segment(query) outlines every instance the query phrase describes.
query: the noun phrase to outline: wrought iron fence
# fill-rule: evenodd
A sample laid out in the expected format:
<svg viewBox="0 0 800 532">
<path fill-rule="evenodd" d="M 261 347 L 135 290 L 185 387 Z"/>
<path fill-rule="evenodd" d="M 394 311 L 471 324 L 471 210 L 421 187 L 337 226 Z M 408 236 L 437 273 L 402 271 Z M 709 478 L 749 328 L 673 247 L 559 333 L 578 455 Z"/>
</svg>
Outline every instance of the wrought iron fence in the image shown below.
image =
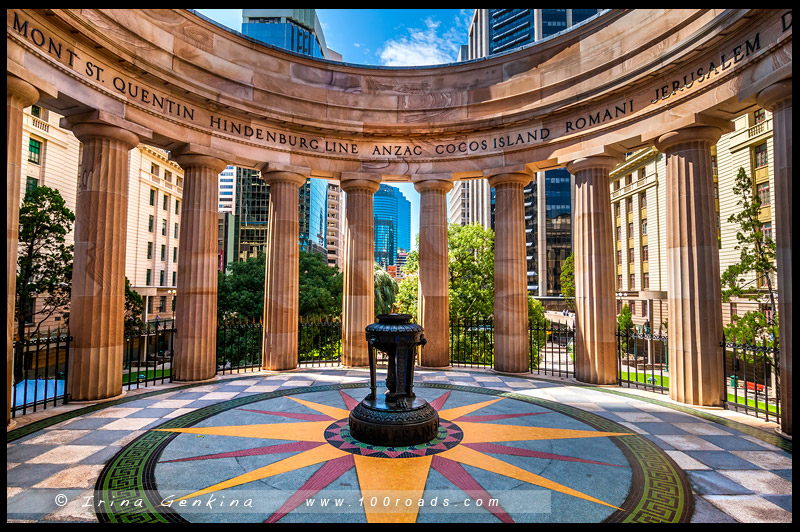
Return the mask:
<svg viewBox="0 0 800 532">
<path fill-rule="evenodd" d="M 574 377 L 574 346 L 575 330 L 573 325 L 546 321 L 540 322 L 531 321 L 528 328 L 529 336 L 530 373 L 542 374 L 563 377 Z"/>
<path fill-rule="evenodd" d="M 574 376 L 574 358 L 573 354 L 574 334 L 574 326 L 550 322 L 549 320 L 537 321 L 531 320 L 528 325 L 529 369 L 531 373 L 555 375 L 567 377 Z M 494 320 L 486 317 L 470 317 L 450 320 L 450 362 L 453 366 L 472 367 L 493 367 L 494 359 Z"/>
<path fill-rule="evenodd" d="M 726 407 L 730 409 L 780 424 L 780 374 L 778 360 L 778 348 L 769 345 L 765 338 L 761 345 L 747 344 L 733 336 L 726 338 L 724 334 L 721 344 L 725 354 L 724 378 L 727 391 Z"/>
<path fill-rule="evenodd" d="M 654 334 L 645 329 L 641 332 L 635 331 L 624 331 L 618 328 L 616 333 L 618 361 L 618 374 L 620 386 L 631 388 L 644 389 L 664 394 L 668 393 L 669 387 L 669 378 L 667 362 L 667 336 Z"/>
<path fill-rule="evenodd" d="M 298 354 L 299 364 L 305 366 L 337 366 L 341 364 L 342 337 L 342 325 L 339 317 L 327 316 L 319 316 L 317 317 L 304 317 L 300 319 L 298 330 Z"/>
<path fill-rule="evenodd" d="M 172 381 L 172 367 L 175 335 L 176 331 L 173 324 L 148 324 L 141 327 L 127 327 L 125 331 L 125 349 L 123 361 L 123 372 L 122 379 L 123 387 L 129 390 Z"/>
<path fill-rule="evenodd" d="M 49 330 L 44 334 L 15 341 L 13 346 L 14 352 L 13 379 L 11 417 L 22 415 L 66 403 L 67 399 L 65 393 L 69 367 L 69 354 L 72 338 L 66 329 L 54 331 Z"/>
<path fill-rule="evenodd" d="M 245 320 L 233 319 L 218 323 L 217 333 L 217 374 L 225 374 L 260 371 L 262 362 L 263 324 L 254 320 Z"/>
</svg>

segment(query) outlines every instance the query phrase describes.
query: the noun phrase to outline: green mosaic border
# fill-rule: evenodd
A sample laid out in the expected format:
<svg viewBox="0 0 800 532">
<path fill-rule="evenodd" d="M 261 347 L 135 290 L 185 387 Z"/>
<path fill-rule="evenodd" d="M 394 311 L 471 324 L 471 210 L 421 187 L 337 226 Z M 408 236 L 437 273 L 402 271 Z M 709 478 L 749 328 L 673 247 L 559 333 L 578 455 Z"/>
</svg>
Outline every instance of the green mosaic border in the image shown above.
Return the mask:
<svg viewBox="0 0 800 532">
<path fill-rule="evenodd" d="M 95 500 L 105 500 L 104 510 L 95 513 L 101 523 L 132 522 L 148 522 L 175 523 L 187 521 L 171 508 L 160 506 L 160 500 L 154 500 L 157 489 L 154 483 L 155 466 L 163 450 L 179 434 L 151 430 L 134 440 L 110 460 L 99 476 L 95 488 Z M 633 472 L 631 489 L 620 510 L 610 516 L 605 522 L 688 522 L 694 510 L 693 495 L 686 476 L 673 460 L 654 443 L 637 434 L 623 437 L 610 437 L 627 458 Z M 161 424 L 158 428 L 185 428 L 220 413 L 252 403 L 289 395 L 369 387 L 365 382 L 289 389 L 264 393 L 221 402 L 186 414 Z M 629 432 L 626 427 L 598 415 L 569 406 L 511 392 L 447 384 L 421 383 L 417 387 L 468 392 L 514 399 L 555 411 L 576 419 L 600 431 Z M 133 503 L 138 501 L 142 505 L 136 508 Z"/>
</svg>

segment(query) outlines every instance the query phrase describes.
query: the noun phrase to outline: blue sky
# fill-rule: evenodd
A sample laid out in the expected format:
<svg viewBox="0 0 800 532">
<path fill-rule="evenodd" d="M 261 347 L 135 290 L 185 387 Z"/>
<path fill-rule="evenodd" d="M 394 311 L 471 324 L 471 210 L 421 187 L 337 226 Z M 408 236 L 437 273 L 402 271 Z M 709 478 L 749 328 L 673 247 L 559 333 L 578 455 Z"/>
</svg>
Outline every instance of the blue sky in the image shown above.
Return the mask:
<svg viewBox="0 0 800 532">
<path fill-rule="evenodd" d="M 421 66 L 456 62 L 460 45 L 467 43 L 468 29 L 474 10 L 470 9 L 318 9 L 317 13 L 329 48 L 341 54 L 343 62 L 376 66 Z M 198 9 L 201 14 L 236 31 L 241 31 L 241 9 Z M 419 231 L 419 195 L 410 183 L 404 184 L 394 183 L 411 202 L 412 247 L 416 249 L 416 236 Z"/>
</svg>

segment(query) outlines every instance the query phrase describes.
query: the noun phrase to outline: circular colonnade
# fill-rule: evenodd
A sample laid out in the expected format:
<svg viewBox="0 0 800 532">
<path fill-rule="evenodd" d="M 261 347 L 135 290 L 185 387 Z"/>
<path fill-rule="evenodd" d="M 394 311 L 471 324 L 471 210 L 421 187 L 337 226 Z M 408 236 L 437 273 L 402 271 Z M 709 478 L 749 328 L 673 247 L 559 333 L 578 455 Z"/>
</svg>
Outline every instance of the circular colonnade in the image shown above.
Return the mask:
<svg viewBox="0 0 800 532">
<path fill-rule="evenodd" d="M 339 180 L 347 196 L 344 242 L 343 365 L 366 366 L 365 326 L 373 321 L 372 195 L 383 181 L 412 181 L 420 194 L 420 320 L 428 340 L 421 364 L 432 367 L 448 366 L 447 226 L 445 196 L 455 180 L 487 178 L 496 191 L 495 290 L 495 370 L 514 373 L 527 370 L 527 303 L 523 188 L 540 171 L 565 166 L 575 176 L 576 378 L 594 384 L 616 383 L 614 254 L 608 173 L 627 153 L 650 143 L 666 155 L 670 397 L 693 405 L 720 406 L 724 394 L 719 272 L 710 147 L 732 127 L 731 119 L 757 105 L 773 111 L 781 362 L 782 430 L 791 435 L 791 130 L 792 44 L 791 10 L 706 9 L 609 10 L 569 31 L 515 52 L 459 64 L 413 68 L 366 67 L 313 59 L 260 44 L 187 10 L 7 10 L 7 195 L 20 197 L 22 109 L 34 103 L 56 111 L 83 144 L 78 189 L 70 328 L 75 342 L 69 365 L 71 398 L 94 401 L 122 393 L 125 221 L 129 150 L 141 142 L 165 148 L 185 171 L 179 264 L 174 379 L 200 381 L 215 375 L 217 268 L 216 176 L 228 164 L 258 169 L 271 187 L 265 305 L 264 368 L 280 371 L 297 365 L 298 187 L 309 177 Z M 7 343 L 9 420 L 18 214 L 19 205 L 12 200 L 7 213 L 8 331 Z"/>
</svg>

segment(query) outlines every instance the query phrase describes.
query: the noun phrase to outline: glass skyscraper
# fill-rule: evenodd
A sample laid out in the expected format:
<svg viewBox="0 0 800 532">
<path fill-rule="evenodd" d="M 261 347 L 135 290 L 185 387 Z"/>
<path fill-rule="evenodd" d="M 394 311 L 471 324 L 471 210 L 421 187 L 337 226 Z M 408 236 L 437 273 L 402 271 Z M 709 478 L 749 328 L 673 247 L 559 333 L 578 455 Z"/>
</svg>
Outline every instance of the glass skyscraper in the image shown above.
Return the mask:
<svg viewBox="0 0 800 532">
<path fill-rule="evenodd" d="M 373 196 L 374 239 L 375 243 L 375 261 L 384 268 L 397 265 L 397 256 L 398 250 L 409 251 L 411 242 L 411 206 L 410 202 L 399 189 L 382 183 Z"/>
<path fill-rule="evenodd" d="M 537 173 L 536 179 L 524 189 L 528 286 L 529 293 L 542 298 L 557 298 L 561 294 L 560 277 L 562 263 L 572 251 L 572 178 L 564 168 Z M 597 14 L 600 9 L 477 9 L 469 30 L 467 58 L 472 59 L 508 52 L 561 32 Z M 468 182 L 460 188 L 455 186 L 453 192 L 468 187 L 473 188 L 460 194 L 478 194 L 477 182 Z M 491 225 L 494 229 L 494 189 L 491 189 L 490 210 Z M 452 208 L 451 219 L 460 219 L 467 223 L 478 221 L 468 219 Z M 451 201 L 466 203 L 459 197 L 453 197 Z"/>
<path fill-rule="evenodd" d="M 271 45 L 314 57 L 340 60 L 341 56 L 326 47 L 322 29 L 314 9 L 243 9 L 242 34 Z M 236 168 L 235 209 L 236 241 L 240 261 L 265 250 L 269 211 L 269 185 L 260 179 L 260 173 L 255 170 Z M 310 178 L 299 188 L 299 245 L 301 250 L 327 255 L 327 180 Z M 224 198 L 220 195 L 220 206 Z"/>
</svg>

